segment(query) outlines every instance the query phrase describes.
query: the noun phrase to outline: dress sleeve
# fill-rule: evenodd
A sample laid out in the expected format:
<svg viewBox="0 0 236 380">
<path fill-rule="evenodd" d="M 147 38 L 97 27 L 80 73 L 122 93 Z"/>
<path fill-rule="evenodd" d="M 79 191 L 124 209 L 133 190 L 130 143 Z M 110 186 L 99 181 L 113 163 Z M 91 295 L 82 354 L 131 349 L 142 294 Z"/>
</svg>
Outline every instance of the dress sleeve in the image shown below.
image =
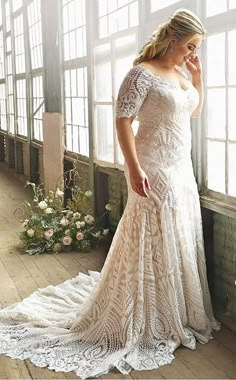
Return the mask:
<svg viewBox="0 0 236 380">
<path fill-rule="evenodd" d="M 141 66 L 134 66 L 127 74 L 124 79 L 120 87 L 116 103 L 116 117 L 120 118 L 123 117 L 127 117 L 136 116 L 147 95 L 151 85 L 150 76 L 147 75 Z"/>
</svg>

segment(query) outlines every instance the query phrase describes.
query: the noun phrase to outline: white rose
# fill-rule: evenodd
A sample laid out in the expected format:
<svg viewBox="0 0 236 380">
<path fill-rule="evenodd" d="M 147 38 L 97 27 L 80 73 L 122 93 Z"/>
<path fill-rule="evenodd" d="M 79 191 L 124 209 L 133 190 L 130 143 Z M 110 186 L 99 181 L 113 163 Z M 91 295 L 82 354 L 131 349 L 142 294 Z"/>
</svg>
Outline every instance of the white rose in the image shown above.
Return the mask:
<svg viewBox="0 0 236 380">
<path fill-rule="evenodd" d="M 49 207 L 45 209 L 45 213 L 48 214 L 49 214 L 53 213 L 53 209 Z"/>
<path fill-rule="evenodd" d="M 79 221 L 77 223 L 76 221 L 76 226 L 79 230 L 81 226 L 81 222 Z"/>
<path fill-rule="evenodd" d="M 35 233 L 35 230 L 33 229 L 29 229 L 28 231 L 27 229 L 27 234 L 29 237 L 33 237 Z"/>
<path fill-rule="evenodd" d="M 63 197 L 64 193 L 63 191 L 62 191 L 58 188 L 56 191 L 56 196 L 59 197 Z"/>
<path fill-rule="evenodd" d="M 80 224 L 81 227 L 84 227 L 85 226 L 85 222 L 83 221 L 81 221 Z"/>
<path fill-rule="evenodd" d="M 88 224 L 93 224 L 94 220 L 94 217 L 90 215 L 86 215 L 84 218 L 84 221 Z"/>
<path fill-rule="evenodd" d="M 90 198 L 92 195 L 92 191 L 89 190 L 85 192 L 85 196 L 88 198 Z"/>
<path fill-rule="evenodd" d="M 68 228 L 65 232 L 65 235 L 68 236 L 70 235 L 70 230 Z"/>
<path fill-rule="evenodd" d="M 47 203 L 45 201 L 41 201 L 38 205 L 40 209 L 44 210 L 45 209 L 47 208 Z"/>
<path fill-rule="evenodd" d="M 69 223 L 68 219 L 65 217 L 64 217 L 60 220 L 60 224 L 63 226 L 67 226 Z"/>
<path fill-rule="evenodd" d="M 75 219 L 79 219 L 81 216 L 82 215 L 78 212 L 75 212 L 73 215 L 73 216 Z"/>
<path fill-rule="evenodd" d="M 104 236 L 108 235 L 109 231 L 109 229 L 104 229 L 103 231 L 103 235 L 106 235 Z"/>
<path fill-rule="evenodd" d="M 109 211 L 113 210 L 112 209 L 112 205 L 109 203 L 105 205 L 105 209 Z"/>
</svg>

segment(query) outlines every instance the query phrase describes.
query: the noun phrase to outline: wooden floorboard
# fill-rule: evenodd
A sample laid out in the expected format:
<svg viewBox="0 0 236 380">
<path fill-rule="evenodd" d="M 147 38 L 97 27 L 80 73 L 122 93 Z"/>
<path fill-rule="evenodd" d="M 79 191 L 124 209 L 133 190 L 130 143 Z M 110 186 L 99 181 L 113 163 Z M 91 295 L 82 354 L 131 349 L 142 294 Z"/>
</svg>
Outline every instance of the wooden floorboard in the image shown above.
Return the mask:
<svg viewBox="0 0 236 380">
<path fill-rule="evenodd" d="M 106 258 L 108 248 L 103 247 L 88 253 L 69 252 L 57 254 L 48 254 L 36 256 L 30 256 L 21 252 L 18 245 L 19 241 L 17 235 L 22 225 L 14 218 L 14 211 L 24 199 L 30 200 L 30 191 L 14 178 L 9 177 L 0 163 L 0 305 L 5 307 L 19 301 L 39 288 L 43 288 L 52 285 L 56 285 L 75 276 L 80 272 L 86 273 L 90 270 L 100 271 Z M 150 371 L 140 371 L 134 370 L 129 374 L 124 376 L 115 368 L 107 374 L 99 377 L 101 379 L 207 379 L 236 379 L 236 334 L 224 327 L 220 331 L 215 333 L 215 339 L 204 345 L 198 343 L 196 350 L 192 351 L 183 347 L 178 348 L 175 353 L 176 358 L 172 363 Z M 14 360 L 2 355 L 0 359 L 0 379 L 79 379 L 74 373 L 57 373 L 46 368 L 35 367 L 29 360 L 22 361 Z"/>
</svg>

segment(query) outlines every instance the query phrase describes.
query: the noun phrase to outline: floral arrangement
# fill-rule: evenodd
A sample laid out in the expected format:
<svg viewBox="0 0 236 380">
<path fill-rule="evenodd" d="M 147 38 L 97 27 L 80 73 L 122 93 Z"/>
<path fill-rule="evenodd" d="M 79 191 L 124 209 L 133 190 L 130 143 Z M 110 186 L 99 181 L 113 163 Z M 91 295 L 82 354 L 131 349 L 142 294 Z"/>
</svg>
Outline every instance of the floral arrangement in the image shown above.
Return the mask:
<svg viewBox="0 0 236 380">
<path fill-rule="evenodd" d="M 83 192 L 78 186 L 74 186 L 70 189 L 72 196 L 67 202 L 64 208 L 64 192 L 59 188 L 55 191 L 50 191 L 45 198 L 42 186 L 27 182 L 26 185 L 32 187 L 34 195 L 33 202 L 31 203 L 24 201 L 23 205 L 25 210 L 26 217 L 22 224 L 24 231 L 20 232 L 20 240 L 22 241 L 24 250 L 30 255 L 39 254 L 46 252 L 56 252 L 67 251 L 72 249 L 84 251 L 89 251 L 91 247 L 97 246 L 98 241 L 105 238 L 108 234 L 110 230 L 100 226 L 100 220 L 113 208 L 110 203 L 106 204 L 104 213 L 98 221 L 95 221 L 90 205 L 92 194 L 90 190 Z"/>
</svg>

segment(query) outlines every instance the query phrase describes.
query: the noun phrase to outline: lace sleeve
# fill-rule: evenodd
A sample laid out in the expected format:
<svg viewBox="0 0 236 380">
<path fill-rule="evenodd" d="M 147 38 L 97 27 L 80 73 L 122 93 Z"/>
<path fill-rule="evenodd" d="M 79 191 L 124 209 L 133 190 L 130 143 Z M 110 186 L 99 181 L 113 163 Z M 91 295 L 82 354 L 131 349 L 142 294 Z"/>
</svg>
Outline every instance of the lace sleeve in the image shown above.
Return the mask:
<svg viewBox="0 0 236 380">
<path fill-rule="evenodd" d="M 123 81 L 120 87 L 116 103 L 116 117 L 120 118 L 124 117 L 137 116 L 138 112 L 146 97 L 151 85 L 150 77 L 144 71 L 141 66 L 135 66 L 128 72 Z"/>
</svg>

